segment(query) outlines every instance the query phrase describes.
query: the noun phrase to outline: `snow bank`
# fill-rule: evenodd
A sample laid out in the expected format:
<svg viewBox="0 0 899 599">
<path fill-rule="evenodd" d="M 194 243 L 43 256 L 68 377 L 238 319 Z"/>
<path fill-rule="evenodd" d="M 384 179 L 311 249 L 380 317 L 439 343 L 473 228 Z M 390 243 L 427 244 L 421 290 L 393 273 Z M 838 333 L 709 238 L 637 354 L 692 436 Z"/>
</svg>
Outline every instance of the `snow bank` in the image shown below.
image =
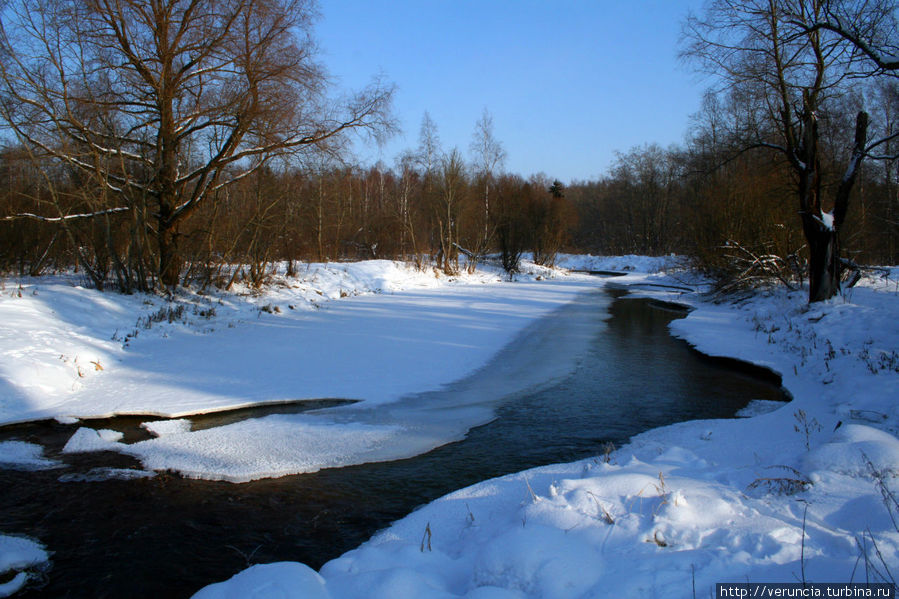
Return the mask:
<svg viewBox="0 0 899 599">
<path fill-rule="evenodd" d="M 866 425 L 856 424 L 848 424 L 840 428 L 824 443 L 809 451 L 802 459 L 803 470 L 813 475 L 822 472 L 833 472 L 852 477 L 861 477 L 870 476 L 874 473 L 888 477 L 899 477 L 899 440 L 892 434 Z"/>
<path fill-rule="evenodd" d="M 171 432 L 159 438 L 128 445 L 118 444 L 115 449 L 138 457 L 147 469 L 176 471 L 187 477 L 243 482 L 255 479 L 318 471 L 323 468 L 340 467 L 370 460 L 359 457 L 376 453 L 399 436 L 400 426 L 374 426 L 354 423 L 312 422 L 302 415 L 276 415 L 198 431 Z"/>
<path fill-rule="evenodd" d="M 238 288 L 229 293 L 213 291 L 206 295 L 184 291 L 170 301 L 158 296 L 105 294 L 75 286 L 73 278 L 22 279 L 16 283 L 7 283 L 0 304 L 0 424 L 39 418 L 101 417 L 116 414 L 148 414 L 170 417 L 305 399 L 332 398 L 365 399 L 370 405 L 394 401 L 411 393 L 437 389 L 476 370 L 533 321 L 562 306 L 597 283 L 581 276 L 541 282 L 523 275 L 516 284 L 505 284 L 499 271 L 488 269 L 453 277 L 386 260 L 360 263 L 310 265 L 291 278 L 277 273 L 263 290 Z"/>
<path fill-rule="evenodd" d="M 267 598 L 290 599 L 326 599 L 330 597 L 324 589 L 324 579 L 313 570 L 302 564 L 291 562 L 277 563 L 253 566 L 238 574 L 227 582 L 210 585 L 193 596 L 199 599 L 260 599 Z"/>
<path fill-rule="evenodd" d="M 409 395 L 395 402 L 381 403 L 364 401 L 353 405 L 295 414 L 251 418 L 228 425 L 193 431 L 189 419 L 147 422 L 141 425 L 157 438 L 126 445 L 107 433 L 79 429 L 66 446 L 67 451 L 114 450 L 136 456 L 147 469 L 176 471 L 189 477 L 236 482 L 312 472 L 327 468 L 412 457 L 449 442 L 462 439 L 470 428 L 492 420 L 495 407 L 510 395 L 547 384 L 570 373 L 604 323 L 609 298 L 594 292 L 580 295 L 542 319 L 533 322 L 482 368 L 442 389 Z M 402 379 L 402 374 L 390 374 L 394 378 Z"/>
<path fill-rule="evenodd" d="M 868 279 L 844 297 L 808 308 L 801 296 L 780 291 L 734 303 L 715 304 L 697 296 L 654 286 L 676 284 L 669 278 L 632 273 L 615 284 L 638 284 L 642 294 L 691 304 L 693 312 L 672 325 L 673 332 L 708 353 L 747 360 L 779 372 L 794 400 L 772 412 L 759 404 L 741 419 L 685 422 L 643 433 L 608 458 L 544 467 L 484 482 L 443 497 L 400 520 L 358 548 L 324 565 L 317 577 L 306 569 L 282 564 L 253 568 L 201 592 L 200 596 L 265 596 L 259 584 L 334 599 L 346 597 L 673 597 L 710 596 L 717 582 L 858 582 L 894 581 L 899 561 L 897 464 L 899 460 L 899 358 L 899 313 L 895 282 Z"/>
<path fill-rule="evenodd" d="M 63 453 L 79 453 L 99 451 L 113 450 L 117 448 L 117 442 L 123 438 L 123 434 L 119 432 L 111 430 L 96 430 L 84 427 L 80 427 L 76 431 L 63 448 Z"/>
<path fill-rule="evenodd" d="M 132 297 L 107 294 L 73 285 L 74 280 L 48 279 L 24 279 L 17 285 L 0 283 L 0 384 L 0 423 L 43 416 L 41 410 L 81 390 L 122 354 L 122 346 L 109 339 L 114 330 L 132 325 L 134 321 L 128 322 L 138 310 L 138 302 Z"/>
<path fill-rule="evenodd" d="M 187 476 L 238 482 L 415 455 L 464 436 L 469 428 L 492 419 L 492 408 L 506 395 L 568 373 L 584 350 L 591 333 L 576 317 L 557 316 L 551 330 L 529 330 L 535 322 L 561 311 L 600 286 L 597 280 L 584 276 L 521 275 L 512 284 L 490 268 L 452 278 L 389 261 L 311 265 L 292 277 L 277 273 L 262 291 L 245 289 L 202 296 L 185 292 L 170 302 L 154 296 L 127 297 L 64 286 L 62 279 L 32 280 L 22 286 L 26 293 L 1 299 L 16 328 L 7 335 L 7 374 L 1 378 L 22 400 L 0 406 L 0 423 L 50 416 L 61 420 L 119 414 L 148 414 L 180 419 L 144 423 L 154 439 L 127 446 L 113 433 L 79 429 L 63 450 L 67 452 L 118 450 L 138 457 L 147 469 L 174 470 Z M 63 341 L 58 331 L 79 330 L 79 340 L 103 353 L 90 377 L 81 372 L 56 384 L 53 392 L 20 385 L 24 362 L 52 363 L 41 348 Z M 255 419 L 204 431 L 191 431 L 186 416 L 257 405 L 320 398 L 361 399 L 355 406 L 318 413 Z M 485 369 L 487 362 L 524 331 L 530 343 L 542 343 L 534 355 L 555 355 L 553 362 L 528 356 L 523 351 Z M 79 293 L 106 311 L 99 317 L 68 306 Z M 420 408 L 425 403 L 446 408 L 440 423 Z M 110 328 L 118 322 L 131 320 L 137 328 Z M 602 314 L 602 305 L 585 307 Z M 594 328 L 601 325 L 601 318 L 592 318 Z"/>
<path fill-rule="evenodd" d="M 191 421 L 188 419 L 175 419 L 171 420 L 164 420 L 145 422 L 139 425 L 156 437 L 160 437 L 173 434 L 181 434 L 190 432 L 191 428 Z"/>
<path fill-rule="evenodd" d="M 557 266 L 570 270 L 652 274 L 671 269 L 683 267 L 684 259 L 675 255 L 654 257 L 633 255 L 613 256 L 601 256 L 560 254 L 556 261 Z"/>
</svg>

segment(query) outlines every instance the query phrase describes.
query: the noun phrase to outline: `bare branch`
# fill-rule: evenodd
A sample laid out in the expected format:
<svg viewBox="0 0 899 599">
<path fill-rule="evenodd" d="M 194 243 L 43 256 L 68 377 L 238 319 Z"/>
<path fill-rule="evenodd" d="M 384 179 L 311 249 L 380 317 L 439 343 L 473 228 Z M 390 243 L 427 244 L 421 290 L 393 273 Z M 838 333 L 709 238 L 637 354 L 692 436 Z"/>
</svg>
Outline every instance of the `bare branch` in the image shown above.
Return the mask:
<svg viewBox="0 0 899 599">
<path fill-rule="evenodd" d="M 12 221 L 22 219 L 30 219 L 45 222 L 59 222 L 77 219 L 88 218 L 93 218 L 111 214 L 127 212 L 132 208 L 125 206 L 88 213 L 71 214 L 58 217 L 51 217 L 38 215 L 30 213 L 21 213 L 4 217 L 0 217 L 0 221 Z"/>
<path fill-rule="evenodd" d="M 0 114 L 23 143 L 86 174 L 119 203 L 152 202 L 156 229 L 145 223 L 159 245 L 161 278 L 168 284 L 178 280 L 177 229 L 180 223 L 219 189 L 241 179 L 271 159 L 309 146 L 338 145 L 345 134 L 352 130 L 377 135 L 392 128 L 388 114 L 392 87 L 375 83 L 347 101 L 336 102 L 325 97 L 326 76 L 315 58 L 311 32 L 314 9 L 311 0 L 125 0 L 11 0 L 0 27 L 6 55 L 0 65 Z"/>
</svg>

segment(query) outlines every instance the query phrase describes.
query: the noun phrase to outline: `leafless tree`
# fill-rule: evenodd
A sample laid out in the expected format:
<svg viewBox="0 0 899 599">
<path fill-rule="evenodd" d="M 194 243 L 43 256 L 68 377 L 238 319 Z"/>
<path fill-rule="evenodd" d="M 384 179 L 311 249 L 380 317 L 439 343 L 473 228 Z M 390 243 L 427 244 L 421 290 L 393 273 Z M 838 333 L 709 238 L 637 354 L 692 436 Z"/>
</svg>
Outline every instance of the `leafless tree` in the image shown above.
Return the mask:
<svg viewBox="0 0 899 599">
<path fill-rule="evenodd" d="M 789 164 L 794 175 L 802 225 L 809 249 L 809 301 L 821 301 L 839 293 L 841 264 L 839 234 L 848 212 L 849 197 L 857 177 L 862 160 L 884 141 L 868 142 L 868 114 L 861 110 L 856 117 L 855 134 L 846 158 L 843 173 L 828 202 L 824 197 L 820 146 L 822 137 L 821 128 L 829 125 L 827 112 L 834 100 L 845 94 L 850 83 L 865 75 L 858 50 L 841 36 L 819 26 L 834 4 L 828 0 L 714 0 L 707 5 L 703 16 L 691 16 L 686 23 L 684 55 L 720 78 L 729 91 L 738 90 L 746 97 L 751 108 L 739 134 L 744 148 L 768 148 L 781 153 Z M 881 30 L 881 20 L 892 14 L 882 11 L 885 0 L 876 2 L 846 2 L 840 4 L 853 21 L 874 30 Z"/>
<path fill-rule="evenodd" d="M 471 151 L 474 157 L 474 171 L 483 188 L 483 235 L 477 240 L 476 247 L 472 248 L 475 256 L 487 251 L 491 242 L 490 189 L 493 184 L 497 169 L 501 167 L 506 155 L 504 148 L 494 135 L 493 117 L 485 107 L 481 117 L 477 122 L 470 146 Z"/>
<path fill-rule="evenodd" d="M 442 159 L 440 167 L 439 192 L 435 204 L 435 214 L 437 226 L 439 247 L 437 258 L 437 266 L 447 274 L 456 274 L 458 270 L 459 244 L 459 226 L 460 212 L 465 199 L 466 181 L 464 162 L 461 155 L 457 149 L 453 149 Z"/>
<path fill-rule="evenodd" d="M 423 176 L 429 186 L 431 185 L 430 180 L 435 174 L 439 168 L 442 158 L 442 153 L 437 126 L 428 112 L 425 112 L 422 119 L 419 136 L 419 145 L 416 156 L 420 167 L 423 172 Z"/>
<path fill-rule="evenodd" d="M 145 225 L 155 238 L 159 281 L 167 287 L 180 283 L 179 227 L 199 206 L 218 196 L 215 192 L 253 173 L 276 156 L 337 142 L 343 133 L 353 129 L 377 132 L 388 130 L 391 88 L 379 82 L 338 102 L 326 97 L 326 74 L 316 59 L 311 27 L 316 13 L 312 0 L 12 0 L 4 13 L 0 35 L 3 59 L 0 63 L 0 116 L 23 144 L 42 155 L 82 172 L 103 194 L 102 211 L 123 210 L 146 215 Z"/>
<path fill-rule="evenodd" d="M 870 73 L 881 71 L 886 72 L 899 70 L 899 39 L 897 35 L 896 3 L 892 0 L 827 0 L 822 2 L 821 9 L 815 16 L 815 20 L 809 20 L 800 15 L 785 11 L 792 24 L 800 27 L 803 32 L 818 30 L 825 31 L 835 34 L 853 46 L 855 50 L 869 61 Z"/>
<path fill-rule="evenodd" d="M 415 168 L 416 159 L 413 152 L 405 152 L 397 158 L 397 168 L 399 172 L 396 205 L 399 220 L 401 224 L 400 235 L 400 255 L 404 261 L 407 257 L 410 249 L 414 260 L 420 268 L 423 263 L 423 258 L 419 252 L 416 240 L 415 212 L 418 207 L 414 202 L 415 192 L 419 178 Z"/>
</svg>

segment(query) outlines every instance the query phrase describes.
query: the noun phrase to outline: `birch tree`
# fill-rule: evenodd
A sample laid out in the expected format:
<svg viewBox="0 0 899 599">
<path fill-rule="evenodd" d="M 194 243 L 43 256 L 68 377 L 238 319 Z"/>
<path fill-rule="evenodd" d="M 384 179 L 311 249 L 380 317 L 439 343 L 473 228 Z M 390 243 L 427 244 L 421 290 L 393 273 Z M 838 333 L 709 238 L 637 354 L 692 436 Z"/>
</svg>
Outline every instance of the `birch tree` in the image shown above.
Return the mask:
<svg viewBox="0 0 899 599">
<path fill-rule="evenodd" d="M 453 149 L 441 159 L 439 174 L 439 191 L 435 199 L 435 218 L 437 226 L 438 240 L 437 266 L 447 274 L 452 275 L 458 273 L 459 244 L 459 221 L 461 209 L 465 198 L 466 180 L 464 163 L 461 155 L 457 149 Z"/>
<path fill-rule="evenodd" d="M 483 207 L 482 214 L 483 224 L 482 233 L 473 249 L 474 256 L 478 256 L 489 249 L 491 241 L 490 189 L 493 184 L 497 169 L 501 167 L 505 159 L 506 153 L 502 145 L 495 137 L 493 119 L 489 112 L 485 107 L 481 117 L 477 122 L 470 146 L 471 151 L 474 157 L 474 170 L 483 190 L 482 203 Z"/>
</svg>

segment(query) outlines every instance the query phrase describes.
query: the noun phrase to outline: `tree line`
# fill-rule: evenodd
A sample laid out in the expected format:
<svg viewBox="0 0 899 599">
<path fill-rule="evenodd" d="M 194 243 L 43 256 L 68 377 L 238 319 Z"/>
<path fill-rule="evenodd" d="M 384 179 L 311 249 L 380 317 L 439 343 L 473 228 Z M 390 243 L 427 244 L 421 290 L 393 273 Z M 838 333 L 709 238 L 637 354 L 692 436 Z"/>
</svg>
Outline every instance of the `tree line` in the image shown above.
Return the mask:
<svg viewBox="0 0 899 599">
<path fill-rule="evenodd" d="M 650 144 L 621 153 L 603 178 L 564 185 L 541 173 L 525 177 L 504 171 L 505 153 L 487 110 L 475 124 L 468 152 L 441 147 L 436 123 L 425 113 L 417 146 L 400 155 L 392 166 L 353 164 L 346 149 L 351 132 L 376 137 L 391 133 L 391 86 L 379 81 L 350 96 L 331 98 L 312 40 L 313 4 L 299 0 L 171 0 L 149 3 L 136 0 L 21 0 L 9 3 L 0 34 L 0 115 L 7 134 L 0 156 L 0 271 L 29 274 L 76 267 L 97 287 L 145 290 L 182 284 L 227 285 L 239 279 L 262 285 L 275 262 L 397 257 L 451 273 L 493 258 L 512 274 L 526 252 L 538 263 L 552 265 L 558 251 L 689 255 L 727 286 L 763 277 L 811 280 L 811 301 L 837 293 L 847 263 L 897 263 L 899 159 L 899 70 L 888 60 L 895 35 L 894 2 L 813 0 L 714 0 L 684 23 L 683 57 L 718 81 L 694 116 L 684 144 L 665 148 Z"/>
<path fill-rule="evenodd" d="M 525 178 L 500 171 L 504 151 L 493 136 L 492 119 L 486 110 L 473 136 L 470 161 L 457 149 L 445 151 L 440 147 L 436 124 L 425 114 L 420 147 L 401 156 L 393 169 L 381 164 L 365 167 L 345 162 L 336 152 L 307 152 L 298 160 L 271 161 L 219 189 L 178 228 L 179 284 L 229 285 L 239 278 L 261 286 L 276 262 L 393 258 L 413 261 L 422 267 L 432 264 L 449 275 L 473 266 L 496 251 L 507 271 L 516 272 L 522 253 L 532 252 L 537 263 L 549 265 L 566 242 L 572 215 L 562 184 L 541 174 Z M 138 212 L 115 208 L 117 198 L 101 204 L 94 195 L 94 182 L 84 180 L 79 170 L 46 157 L 44 164 L 20 146 L 0 151 L 0 172 L 8 183 L 0 195 L 0 213 L 16 215 L 0 222 L 0 266 L 5 272 L 31 275 L 78 266 L 96 287 L 116 286 L 122 290 L 149 289 L 161 281 L 159 247 Z"/>
<path fill-rule="evenodd" d="M 575 208 L 577 222 L 572 230 L 572 247 L 611 254 L 630 253 L 664 254 L 673 252 L 692 256 L 712 274 L 729 275 L 750 255 L 776 257 L 787 271 L 807 275 L 807 241 L 803 233 L 796 196 L 796 180 L 790 164 L 779 152 L 747 151 L 745 141 L 731 132 L 742 123 L 743 99 L 734 96 L 709 94 L 692 120 L 685 144 L 663 148 L 652 143 L 619 154 L 608 174 L 598 180 L 569 185 L 567 195 Z M 883 159 L 864 163 L 858 170 L 852 197 L 853 207 L 842 226 L 843 257 L 858 264 L 896 264 L 899 260 L 898 139 L 883 143 Z M 854 137 L 857 97 L 848 97 L 843 107 L 834 106 L 819 118 L 827 120 L 828 136 L 819 149 L 822 195 L 834 193 L 841 182 L 847 149 L 840 141 Z M 880 139 L 899 131 L 899 81 L 889 80 L 865 90 L 867 105 L 872 114 L 871 132 Z"/>
</svg>

